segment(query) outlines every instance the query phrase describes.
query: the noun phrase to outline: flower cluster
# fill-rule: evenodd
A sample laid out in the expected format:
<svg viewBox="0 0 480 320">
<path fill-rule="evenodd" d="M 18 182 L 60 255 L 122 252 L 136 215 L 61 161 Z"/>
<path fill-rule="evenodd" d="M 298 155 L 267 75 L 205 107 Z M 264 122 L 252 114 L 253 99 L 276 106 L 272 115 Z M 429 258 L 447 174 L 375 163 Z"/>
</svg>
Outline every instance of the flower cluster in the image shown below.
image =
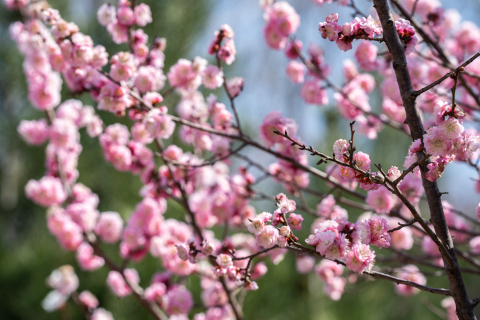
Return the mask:
<svg viewBox="0 0 480 320">
<path fill-rule="evenodd" d="M 216 55 L 217 58 L 223 61 L 228 65 L 230 65 L 234 62 L 236 53 L 236 48 L 234 42 L 234 32 L 228 24 L 223 24 L 219 30 L 214 33 L 215 38 L 212 41 L 208 49 L 208 53 L 212 55 Z M 222 78 L 223 73 L 216 67 L 212 66 L 209 71 L 210 74 L 214 74 L 216 78 L 217 77 Z M 220 84 L 210 89 L 212 89 L 221 85 L 221 82 Z M 217 79 L 217 84 L 219 81 Z"/>
<path fill-rule="evenodd" d="M 105 3 L 97 10 L 97 17 L 100 24 L 107 27 L 107 29 L 112 36 L 114 42 L 118 44 L 128 42 L 130 29 L 134 25 L 141 26 L 141 27 L 145 26 L 152 21 L 151 11 L 149 6 L 143 3 L 136 5 L 133 9 L 131 3 L 127 0 L 119 0 L 117 8 L 110 4 Z"/>
<path fill-rule="evenodd" d="M 284 49 L 287 43 L 288 38 L 291 34 L 295 33 L 300 24 L 300 18 L 293 7 L 289 5 L 286 1 L 278 1 L 280 2 L 275 2 L 270 6 L 266 6 L 264 17 L 267 22 L 264 31 L 265 38 L 268 46 L 274 49 Z"/>
<path fill-rule="evenodd" d="M 322 38 L 326 39 L 328 38 L 331 42 L 335 41 L 337 45 L 341 50 L 346 51 L 352 49 L 352 43 L 354 39 L 372 38 L 376 35 L 381 35 L 383 31 L 378 22 L 374 20 L 370 15 L 368 18 L 355 18 L 353 21 L 346 23 L 342 26 L 338 24 L 339 15 L 333 13 L 326 17 L 326 22 L 320 22 L 318 28 L 321 34 Z"/>
<path fill-rule="evenodd" d="M 475 132 L 465 130 L 462 124 L 466 114 L 459 106 L 455 106 L 454 111 L 451 105 L 442 101 L 438 101 L 433 111 L 434 121 L 435 125 L 429 128 L 423 138 L 423 143 L 425 151 L 432 156 L 432 163 L 428 164 L 427 179 L 433 182 L 439 178 L 444 173 L 445 167 L 454 160 L 468 160 L 472 158 L 475 153 L 480 147 L 480 139 Z M 409 150 L 409 154 L 406 158 L 405 163 L 405 167 L 416 161 L 416 153 L 423 149 L 419 140 L 416 140 Z"/>
</svg>

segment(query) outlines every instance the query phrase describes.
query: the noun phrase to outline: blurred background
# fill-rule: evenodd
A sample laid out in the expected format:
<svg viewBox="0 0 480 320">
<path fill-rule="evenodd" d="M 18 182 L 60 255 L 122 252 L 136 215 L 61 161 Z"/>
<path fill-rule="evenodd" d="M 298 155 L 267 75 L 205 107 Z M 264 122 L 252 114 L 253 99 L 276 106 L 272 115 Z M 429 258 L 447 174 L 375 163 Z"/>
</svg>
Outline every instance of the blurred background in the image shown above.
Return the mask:
<svg viewBox="0 0 480 320">
<path fill-rule="evenodd" d="M 44 282 L 52 270 L 64 264 L 76 265 L 74 254 L 63 251 L 46 229 L 44 210 L 25 198 L 24 187 L 28 180 L 42 178 L 44 171 L 44 147 L 29 147 L 20 138 L 16 130 L 21 119 L 37 119 L 43 117 L 42 113 L 32 108 L 26 97 L 27 90 L 22 69 L 22 57 L 8 35 L 9 24 L 20 19 L 19 15 L 0 7 L 0 123 L 0 319 L 83 319 L 74 305 L 68 305 L 66 312 L 49 314 L 41 308 L 40 302 L 50 290 Z M 154 22 L 143 29 L 152 39 L 155 35 L 167 38 L 165 71 L 180 58 L 191 59 L 198 55 L 207 58 L 207 47 L 214 33 L 222 24 L 227 23 L 233 27 L 238 55 L 234 64 L 225 68 L 227 78 L 237 76 L 245 78 L 244 91 L 236 101 L 242 123 L 252 136 L 256 136 L 263 117 L 272 110 L 282 110 L 285 116 L 295 119 L 299 126 L 299 136 L 318 150 L 330 153 L 334 140 L 349 137 L 348 122 L 341 119 L 333 106 L 319 108 L 305 103 L 299 96 L 300 86 L 292 84 L 285 75 L 287 60 L 282 52 L 269 49 L 263 39 L 263 13 L 257 0 L 230 1 L 226 0 L 145 0 L 152 10 Z M 421 293 L 412 298 L 397 296 L 391 282 L 363 280 L 347 287 L 341 301 L 332 301 L 322 293 L 322 285 L 315 274 L 299 275 L 295 270 L 295 258 L 289 255 L 277 267 L 268 262 L 269 272 L 259 282 L 259 290 L 247 294 L 244 309 L 246 319 L 386 319 L 438 319 L 446 316 L 440 305 L 442 297 Z M 100 196 L 99 211 L 117 211 L 126 219 L 140 199 L 138 191 L 141 186 L 138 177 L 116 171 L 104 160 L 98 142 L 82 133 L 83 151 L 79 160 L 80 181 Z M 333 5 L 316 6 L 312 1 L 290 0 L 301 18 L 301 25 L 296 35 L 307 46 L 311 41 L 324 48 L 326 61 L 332 66 L 331 79 L 338 85 L 342 85 L 341 61 L 353 57 L 354 49 L 346 53 L 337 49 L 335 44 L 322 39 L 317 30 L 318 23 L 332 12 L 340 12 L 340 23 L 350 20 L 350 10 Z M 109 53 L 129 50 L 125 45 L 115 45 L 106 31 L 96 20 L 96 10 L 105 0 L 50 0 L 50 4 L 59 11 L 65 20 L 75 22 L 83 33 L 91 36 L 96 44 L 103 44 Z M 101 306 L 113 313 L 115 319 L 149 319 L 148 315 L 131 295 L 121 301 L 105 286 L 106 268 L 89 273 L 76 268 L 80 281 L 79 291 L 88 289 L 99 298 Z M 439 181 L 441 190 L 450 192 L 444 197 L 460 210 L 474 216 L 474 209 L 480 198 L 473 191 L 473 172 L 461 164 L 453 163 Z M 357 137 L 357 149 L 372 154 L 385 168 L 395 165 L 401 168 L 410 140 L 386 127 L 373 142 L 362 136 Z M 445 8 L 457 8 L 465 20 L 480 23 L 480 1 L 465 0 L 445 1 Z M 142 278 L 141 285 L 146 286 L 152 274 L 162 267 L 158 260 L 148 257 L 137 268 Z M 480 296 L 480 278 L 465 275 L 471 297 Z M 274 195 L 281 191 L 274 183 L 265 182 L 260 185 L 267 194 Z M 199 305 L 199 280 L 192 279 L 187 283 Z M 428 277 L 428 286 L 448 287 L 448 283 L 442 278 Z M 175 203 L 170 203 L 166 218 L 184 214 Z M 373 111 L 381 111 L 379 91 L 370 98 Z M 321 191 L 329 190 L 322 182 L 312 179 L 311 187 Z M 272 203 L 255 202 L 256 209 L 272 211 Z M 366 1 L 355 1 L 364 12 L 369 12 L 372 3 Z M 119 121 L 110 114 L 99 113 L 106 124 Z M 263 154 L 255 154 L 256 159 L 267 165 L 273 159 Z M 74 96 L 87 104 L 94 104 L 88 95 Z M 352 221 L 363 212 L 347 208 Z M 164 101 L 171 107 L 175 106 L 177 98 L 173 95 Z M 307 197 L 308 204 L 314 209 L 319 199 Z M 118 251 L 113 247 L 106 249 L 111 257 L 118 257 Z M 65 89 L 63 99 L 72 98 Z M 226 102 L 225 96 L 218 92 L 221 101 Z M 306 216 L 306 225 L 310 226 L 311 218 Z M 300 236 L 308 236 L 307 227 Z"/>
</svg>

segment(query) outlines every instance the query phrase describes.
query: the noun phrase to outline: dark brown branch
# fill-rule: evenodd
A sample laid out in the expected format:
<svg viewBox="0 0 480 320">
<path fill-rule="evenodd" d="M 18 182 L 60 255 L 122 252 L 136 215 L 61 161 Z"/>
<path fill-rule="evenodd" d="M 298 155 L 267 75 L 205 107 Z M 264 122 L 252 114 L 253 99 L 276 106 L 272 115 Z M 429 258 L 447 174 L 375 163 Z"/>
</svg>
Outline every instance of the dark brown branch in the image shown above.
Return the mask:
<svg viewBox="0 0 480 320">
<path fill-rule="evenodd" d="M 431 220 L 435 228 L 436 234 L 441 242 L 438 243 L 445 265 L 446 272 L 451 288 L 452 295 L 456 304 L 458 317 L 462 320 L 467 319 L 476 319 L 475 315 L 471 306 L 455 252 L 452 239 L 449 232 L 446 222 L 441 201 L 441 196 L 437 184 L 426 179 L 427 163 L 420 164 L 422 175 L 422 180 L 426 195 L 431 215 Z M 416 101 L 407 65 L 404 46 L 400 40 L 387 2 L 386 0 L 373 0 L 375 8 L 378 14 L 383 29 L 387 47 L 392 57 L 393 68 L 395 72 L 402 99 L 406 112 L 406 121 L 410 129 L 413 140 L 419 139 L 423 137 L 424 131 L 423 125 Z M 443 53 L 438 44 L 430 40 L 432 45 L 438 52 L 442 60 L 448 62 L 448 58 Z M 427 35 L 421 28 L 417 28 L 418 33 L 425 39 Z M 400 11 L 403 11 L 397 0 L 391 0 Z M 417 157 L 419 161 L 423 158 L 423 154 L 418 152 Z M 403 15 L 409 15 L 408 12 L 402 12 Z M 410 19 L 414 20 L 410 15 Z M 447 252 L 443 249 L 446 248 Z"/>
<path fill-rule="evenodd" d="M 376 278 L 380 278 L 386 280 L 399 284 L 402 284 L 420 289 L 421 290 L 426 291 L 437 294 L 448 296 L 452 295 L 451 294 L 450 290 L 446 289 L 437 288 L 421 285 L 412 281 L 406 280 L 386 274 L 381 272 L 373 271 L 365 271 L 362 273 Z M 287 247 L 287 249 L 308 254 L 317 257 L 324 258 L 320 254 L 314 250 L 308 248 L 297 243 L 296 242 L 294 247 Z M 346 267 L 346 263 L 340 260 L 336 259 L 331 261 L 333 261 Z"/>
<path fill-rule="evenodd" d="M 228 289 L 224 276 L 221 276 L 219 280 L 221 283 L 224 290 L 227 294 L 229 302 L 232 308 L 234 313 L 237 320 L 243 320 L 244 316 L 241 308 L 237 301 L 235 296 L 232 291 Z"/>
<path fill-rule="evenodd" d="M 472 62 L 477 58 L 480 56 L 480 52 L 479 52 L 466 61 L 461 65 L 455 69 L 453 71 L 449 72 L 439 79 L 438 80 L 423 88 L 414 92 L 413 94 L 414 96 L 418 96 L 436 86 L 448 78 L 455 75 L 458 75 L 459 72 L 463 71 L 462 69 Z"/>
</svg>

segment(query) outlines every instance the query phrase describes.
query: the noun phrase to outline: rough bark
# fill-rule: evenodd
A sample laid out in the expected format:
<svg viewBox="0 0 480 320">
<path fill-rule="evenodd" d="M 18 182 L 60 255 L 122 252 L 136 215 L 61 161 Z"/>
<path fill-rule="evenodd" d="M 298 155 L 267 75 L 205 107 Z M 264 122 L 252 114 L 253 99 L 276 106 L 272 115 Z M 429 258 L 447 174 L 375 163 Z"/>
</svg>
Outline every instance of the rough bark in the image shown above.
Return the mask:
<svg viewBox="0 0 480 320">
<path fill-rule="evenodd" d="M 432 224 L 439 239 L 443 242 L 446 247 L 451 259 L 447 259 L 442 253 L 446 272 L 449 281 L 453 297 L 455 301 L 457 314 L 460 319 L 476 319 L 474 312 L 474 308 L 468 296 L 456 256 L 452 240 L 446 222 L 441 199 L 441 195 L 436 182 L 431 182 L 426 179 L 427 163 L 425 163 L 420 166 L 422 173 L 422 181 L 425 191 L 430 212 Z M 398 36 L 392 16 L 390 12 L 387 0 L 373 0 L 375 8 L 378 14 L 383 30 L 385 41 L 393 60 L 393 66 L 403 102 L 406 112 L 406 121 L 411 131 L 411 135 L 414 140 L 422 138 L 424 131 L 422 120 L 418 109 L 414 92 L 407 65 L 405 53 L 405 46 L 401 41 Z M 419 160 L 424 156 L 420 152 L 417 156 Z M 450 264 L 447 260 L 451 260 Z"/>
</svg>

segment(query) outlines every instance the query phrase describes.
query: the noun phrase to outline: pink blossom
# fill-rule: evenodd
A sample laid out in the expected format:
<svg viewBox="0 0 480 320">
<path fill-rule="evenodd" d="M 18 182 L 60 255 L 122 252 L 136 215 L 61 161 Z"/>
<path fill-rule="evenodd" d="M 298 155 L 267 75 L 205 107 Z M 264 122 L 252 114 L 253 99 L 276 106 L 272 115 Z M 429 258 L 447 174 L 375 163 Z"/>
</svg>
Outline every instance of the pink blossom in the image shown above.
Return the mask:
<svg viewBox="0 0 480 320">
<path fill-rule="evenodd" d="M 328 231 L 320 232 L 318 233 L 319 241 L 317 245 L 316 246 L 316 251 L 320 253 L 321 255 L 325 255 L 325 254 L 327 250 L 334 242 L 337 236 L 337 233 L 333 231 L 327 230 Z"/>
<path fill-rule="evenodd" d="M 62 183 L 60 179 L 48 176 L 45 176 L 38 181 L 30 180 L 25 187 L 25 192 L 27 197 L 31 199 L 38 204 L 42 206 L 47 207 L 53 205 L 60 205 L 67 199 L 67 195 L 63 187 Z"/>
<path fill-rule="evenodd" d="M 133 103 L 132 99 L 128 93 L 128 89 L 122 86 L 119 86 L 112 82 L 108 82 L 108 83 L 101 87 L 98 97 L 99 102 L 97 108 L 100 110 L 105 110 L 110 112 L 122 114 L 126 108 L 130 107 Z"/>
<path fill-rule="evenodd" d="M 361 41 L 355 53 L 355 57 L 361 68 L 367 71 L 372 71 L 376 69 L 378 65 L 377 56 L 378 48 L 373 44 L 369 41 L 365 40 Z"/>
<path fill-rule="evenodd" d="M 469 241 L 469 245 L 472 253 L 475 254 L 480 254 L 480 236 L 478 236 L 473 238 Z"/>
<path fill-rule="evenodd" d="M 429 236 L 425 236 L 422 241 L 421 248 L 422 246 L 422 251 L 428 255 L 434 257 L 440 257 L 440 252 L 438 247 L 435 243 Z"/>
<path fill-rule="evenodd" d="M 147 24 L 152 22 L 152 14 L 149 6 L 144 3 L 139 3 L 141 4 L 136 5 L 134 9 L 135 19 L 135 23 L 139 26 L 146 26 Z"/>
<path fill-rule="evenodd" d="M 78 224 L 84 231 L 90 231 L 94 229 L 97 219 L 99 214 L 97 210 L 88 203 L 73 203 L 66 206 L 66 211 L 70 216 L 74 222 Z"/>
<path fill-rule="evenodd" d="M 185 287 L 181 286 L 177 286 L 169 290 L 165 298 L 166 312 L 170 315 L 174 315 L 187 314 L 193 306 L 193 301 L 191 293 Z"/>
<path fill-rule="evenodd" d="M 406 113 L 404 108 L 402 107 L 404 106 L 399 105 L 394 101 L 388 98 L 384 98 L 382 103 L 382 107 L 383 111 L 388 117 L 397 122 L 402 123 L 403 123 L 406 117 Z"/>
<path fill-rule="evenodd" d="M 244 85 L 244 79 L 240 77 L 235 77 L 231 78 L 226 81 L 226 85 L 228 94 L 232 99 L 236 97 L 240 94 L 243 89 Z"/>
<path fill-rule="evenodd" d="M 318 28 L 321 34 L 322 38 L 327 39 L 327 38 L 331 41 L 336 41 L 338 38 L 339 31 L 340 33 L 342 29 L 342 27 L 338 25 L 338 14 L 331 14 L 327 17 L 325 22 L 320 22 Z"/>
<path fill-rule="evenodd" d="M 102 267 L 104 264 L 104 259 L 98 256 L 94 255 L 94 251 L 92 247 L 88 243 L 84 242 L 77 249 L 77 253 L 76 257 L 79 264 L 82 269 L 92 271 Z"/>
<path fill-rule="evenodd" d="M 447 319 L 450 320 L 458 320 L 458 317 L 456 311 L 456 305 L 454 300 L 453 297 L 447 297 L 441 301 L 441 306 L 446 309 L 447 313 Z"/>
<path fill-rule="evenodd" d="M 98 306 L 98 302 L 97 298 L 89 291 L 87 290 L 83 291 L 79 294 L 79 299 L 87 308 L 92 309 L 96 309 Z"/>
<path fill-rule="evenodd" d="M 298 58 L 298 52 L 301 52 L 303 45 L 303 43 L 299 40 L 294 40 L 288 42 L 285 49 L 285 55 L 290 59 L 294 59 Z"/>
<path fill-rule="evenodd" d="M 103 241 L 110 243 L 115 243 L 120 239 L 122 232 L 123 225 L 123 221 L 120 215 L 116 212 L 104 212 L 100 214 L 99 218 L 95 227 L 95 233 L 100 236 Z"/>
<path fill-rule="evenodd" d="M 105 3 L 101 6 L 100 6 L 97 12 L 97 18 L 100 24 L 104 26 L 111 24 L 116 22 L 116 10 L 115 6 L 113 6 L 107 3 Z"/>
<path fill-rule="evenodd" d="M 119 297 L 124 297 L 131 294 L 131 290 L 129 286 L 125 281 L 123 276 L 119 272 L 115 271 L 110 271 L 107 278 L 107 283 L 112 291 Z M 134 269 L 125 269 L 124 273 L 125 277 L 130 283 L 135 284 L 139 284 L 139 279 L 137 271 Z"/>
<path fill-rule="evenodd" d="M 217 57 L 228 65 L 230 65 L 234 62 L 236 53 L 236 48 L 233 39 L 227 39 L 224 41 L 224 45 L 221 46 L 217 53 Z"/>
<path fill-rule="evenodd" d="M 445 156 L 452 148 L 452 144 L 450 140 L 444 138 L 442 132 L 438 127 L 432 127 L 427 130 L 427 134 L 424 135 L 424 143 L 426 151 L 430 154 L 436 156 Z"/>
<path fill-rule="evenodd" d="M 279 234 L 278 230 L 274 227 L 270 225 L 268 225 L 263 228 L 261 232 L 256 235 L 256 241 L 258 245 L 264 248 L 268 248 L 272 247 L 277 244 L 277 239 L 279 235 Z"/>
<path fill-rule="evenodd" d="M 222 70 L 217 67 L 213 65 L 208 65 L 204 71 L 203 72 L 202 77 L 202 82 L 206 88 L 211 89 L 215 89 L 221 86 L 222 86 L 224 80 L 223 79 L 224 76 Z"/>
<path fill-rule="evenodd" d="M 302 226 L 302 223 L 304 219 L 302 215 L 293 213 L 290 213 L 289 216 L 288 220 L 287 220 L 289 225 L 292 229 L 293 230 L 301 230 Z"/>
<path fill-rule="evenodd" d="M 44 119 L 39 119 L 41 120 L 35 121 L 36 120 L 30 121 L 22 120 L 18 126 L 17 130 L 25 141 L 29 144 L 34 145 L 39 145 L 44 143 L 48 139 L 49 135 L 49 129 L 47 123 Z"/>
<path fill-rule="evenodd" d="M 142 66 L 138 68 L 138 72 L 134 79 L 134 86 L 139 89 L 140 92 L 158 91 L 164 87 L 165 77 L 160 69 L 156 69 L 155 67 L 151 66 Z"/>
<path fill-rule="evenodd" d="M 320 263 L 315 269 L 316 273 L 320 279 L 324 281 L 324 292 L 333 300 L 339 300 L 343 293 L 346 280 L 340 277 L 343 272 L 344 266 L 340 265 L 333 261 L 323 259 Z"/>
<path fill-rule="evenodd" d="M 194 91 L 200 86 L 201 82 L 201 78 L 198 72 L 196 72 L 193 66 L 191 61 L 184 59 L 179 59 L 177 63 L 171 67 L 167 75 L 169 81 L 171 86 L 179 88 L 189 92 Z"/>
<path fill-rule="evenodd" d="M 169 115 L 164 112 L 167 110 L 153 109 L 148 112 L 143 121 L 146 129 L 152 137 L 156 138 L 167 139 L 172 135 L 175 128 L 175 124 Z"/>
<path fill-rule="evenodd" d="M 304 81 L 304 76 L 307 69 L 305 65 L 304 64 L 297 61 L 290 61 L 286 69 L 286 73 L 287 75 L 293 83 L 303 83 Z"/>
<path fill-rule="evenodd" d="M 166 293 L 167 291 L 166 284 L 157 282 L 152 284 L 148 287 L 145 290 L 145 299 L 148 301 L 159 301 L 159 298 L 162 298 Z"/>
<path fill-rule="evenodd" d="M 217 257 L 216 261 L 217 263 L 220 267 L 225 269 L 231 267 L 233 264 L 232 258 L 230 255 L 226 254 L 219 254 Z"/>
<path fill-rule="evenodd" d="M 58 73 L 52 72 L 45 75 L 38 75 L 38 79 L 37 77 L 36 80 L 29 83 L 29 92 L 28 97 L 33 106 L 39 110 L 51 110 L 60 103 L 61 99 L 60 93 L 62 81 Z"/>
<path fill-rule="evenodd" d="M 131 26 L 135 21 L 135 16 L 134 12 L 130 7 L 125 5 L 122 5 L 118 7 L 117 12 L 117 20 L 121 25 L 126 26 Z"/>
<path fill-rule="evenodd" d="M 289 136 L 294 136 L 297 131 L 297 127 L 296 123 L 292 120 L 288 118 L 283 118 L 281 112 L 277 111 L 272 111 L 265 117 L 262 124 L 260 128 L 260 136 L 268 148 L 276 143 L 280 143 L 284 141 L 284 138 L 272 132 L 276 130 L 282 133 L 284 133 L 286 130 Z"/>
<path fill-rule="evenodd" d="M 390 233 L 391 238 L 390 243 L 395 249 L 400 250 L 409 250 L 413 247 L 414 241 L 412 232 L 410 227 L 403 227 L 400 229 Z M 400 225 L 397 223 L 405 223 L 398 218 L 389 219 L 389 225 L 392 229 L 397 227 Z"/>
<path fill-rule="evenodd" d="M 63 265 L 57 269 L 53 270 L 47 279 L 47 284 L 54 289 L 67 296 L 78 289 L 79 282 L 77 275 L 76 275 L 73 267 L 69 265 Z"/>
<path fill-rule="evenodd" d="M 256 235 L 260 234 L 263 230 L 265 226 L 264 218 L 265 217 L 261 214 L 255 217 L 247 227 L 249 232 L 254 233 L 252 234 Z"/>
<path fill-rule="evenodd" d="M 334 93 L 334 98 L 337 103 L 339 113 L 345 118 L 350 120 L 354 119 L 365 111 L 370 111 L 371 109 L 368 96 L 364 90 L 354 84 L 349 87 L 344 87 L 345 95 L 337 92 Z"/>
<path fill-rule="evenodd" d="M 410 25 L 410 21 L 400 18 L 395 21 L 395 25 L 401 41 L 405 44 L 406 44 L 405 54 L 407 55 L 412 52 L 415 51 L 415 46 L 418 41 L 418 39 L 415 35 L 415 29 Z"/>
<path fill-rule="evenodd" d="M 442 122 L 438 125 L 438 129 L 439 133 L 444 139 L 448 139 L 452 140 L 460 137 L 464 130 L 464 128 L 459 122 L 456 118 L 450 117 L 450 118 Z"/>
<path fill-rule="evenodd" d="M 373 191 L 369 191 L 366 199 L 366 203 L 375 209 L 376 213 L 388 213 L 392 210 L 396 203 L 396 199 L 394 195 L 384 187 L 382 186 L 378 189 Z"/>
<path fill-rule="evenodd" d="M 365 244 L 357 243 L 351 249 L 346 256 L 346 262 L 347 268 L 353 271 L 360 273 L 370 270 L 373 265 L 375 258 L 375 252 L 370 250 L 369 246 Z"/>
<path fill-rule="evenodd" d="M 113 41 L 117 44 L 125 43 L 128 42 L 128 27 L 121 24 L 116 20 L 115 19 L 115 23 L 111 23 L 107 25 L 107 29 L 108 31 L 112 36 Z"/>
<path fill-rule="evenodd" d="M 307 80 L 303 85 L 300 93 L 302 97 L 306 103 L 321 105 L 328 105 L 328 97 L 324 88 L 322 87 L 320 82 L 315 80 Z"/>
<path fill-rule="evenodd" d="M 361 242 L 365 244 L 370 244 L 378 246 L 380 248 L 386 248 L 390 247 L 390 234 L 388 233 L 389 227 L 386 219 L 382 218 L 373 218 L 371 219 L 363 220 L 358 224 L 356 229 L 358 235 Z"/>
<path fill-rule="evenodd" d="M 112 313 L 102 308 L 97 308 L 93 313 L 91 317 L 91 320 L 114 320 Z"/>
<path fill-rule="evenodd" d="M 298 273 L 304 274 L 309 273 L 313 268 L 315 264 L 315 258 L 309 256 L 304 255 L 306 256 L 301 255 L 303 256 L 297 256 L 296 259 L 296 269 Z"/>
<path fill-rule="evenodd" d="M 411 264 L 403 267 L 401 271 L 399 272 L 397 276 L 402 279 L 410 281 L 422 285 L 426 285 L 426 279 L 416 266 Z M 416 294 L 421 290 L 410 286 L 401 284 L 397 284 L 396 289 L 397 293 L 404 296 L 410 296 Z"/>
<path fill-rule="evenodd" d="M 372 139 L 372 140 L 377 138 L 377 132 L 381 131 L 383 126 L 382 125 L 382 121 L 376 117 L 374 116 L 368 116 L 368 118 L 363 115 L 358 115 L 360 116 L 356 117 L 356 121 L 358 124 L 358 132 L 365 135 L 366 136 L 370 139 Z"/>
</svg>

